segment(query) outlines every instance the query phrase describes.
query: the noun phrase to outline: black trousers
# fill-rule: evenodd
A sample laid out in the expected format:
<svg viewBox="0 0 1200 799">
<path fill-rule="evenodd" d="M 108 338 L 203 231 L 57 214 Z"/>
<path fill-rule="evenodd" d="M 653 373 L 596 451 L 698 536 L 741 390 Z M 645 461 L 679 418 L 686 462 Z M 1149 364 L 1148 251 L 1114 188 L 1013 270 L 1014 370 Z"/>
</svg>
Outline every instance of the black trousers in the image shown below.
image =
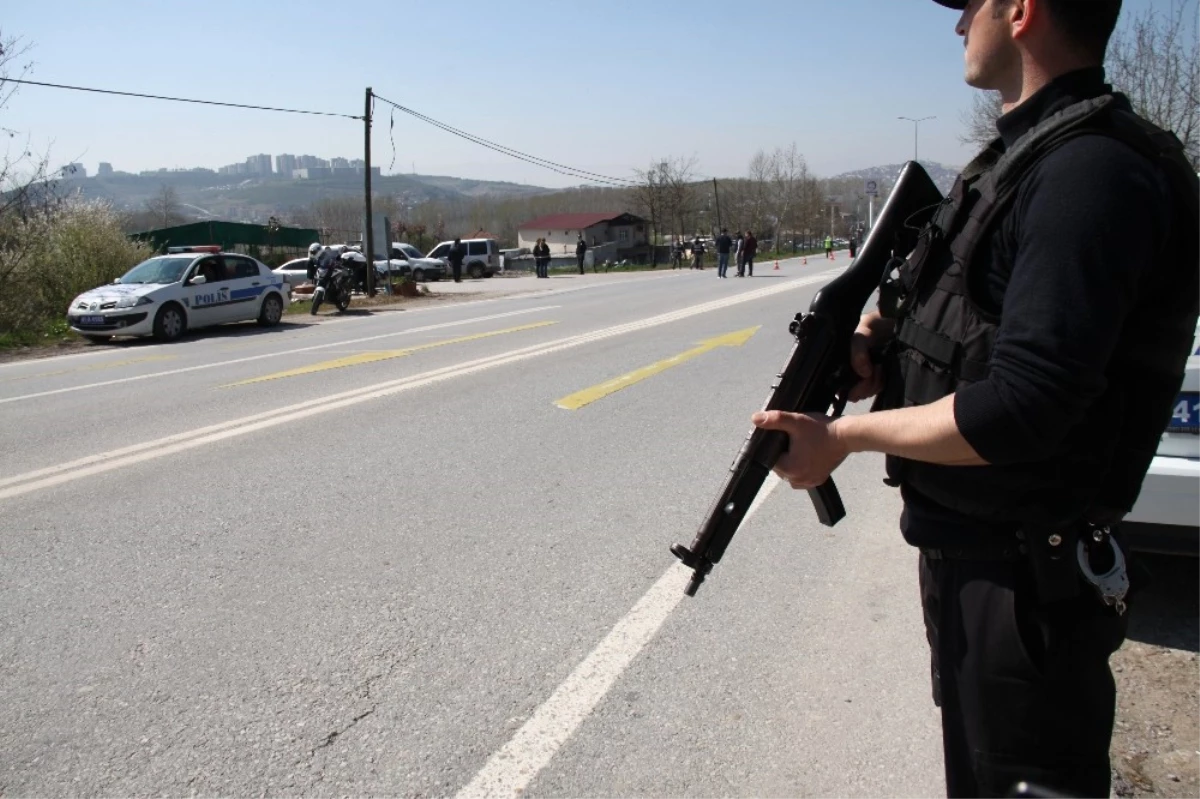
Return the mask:
<svg viewBox="0 0 1200 799">
<path fill-rule="evenodd" d="M 1004 796 L 1021 780 L 1075 796 L 1108 796 L 1110 789 L 1109 750 L 1115 711 L 1115 685 L 1107 660 L 1124 640 L 1127 618 L 1103 606 L 1087 585 L 1077 599 L 1049 604 L 1039 604 L 1031 571 L 1024 561 L 933 560 L 923 554 L 920 560 L 920 582 L 926 629 L 931 650 L 934 701 L 941 709 L 947 795 L 951 797 Z"/>
</svg>

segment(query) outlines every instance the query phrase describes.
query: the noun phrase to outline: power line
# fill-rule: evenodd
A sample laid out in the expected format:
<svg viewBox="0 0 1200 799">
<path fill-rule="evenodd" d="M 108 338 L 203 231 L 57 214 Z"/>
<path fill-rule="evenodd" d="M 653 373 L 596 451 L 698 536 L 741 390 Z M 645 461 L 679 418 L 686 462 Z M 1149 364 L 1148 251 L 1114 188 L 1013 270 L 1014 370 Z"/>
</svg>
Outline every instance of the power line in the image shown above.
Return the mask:
<svg viewBox="0 0 1200 799">
<path fill-rule="evenodd" d="M 21 84 L 113 95 L 168 101 L 277 112 L 311 115 L 338 117 L 362 121 L 362 116 L 328 112 L 271 107 L 256 105 L 156 95 L 51 83 L 13 78 L 0 79 L 0 84 L 8 82 Z"/>
<path fill-rule="evenodd" d="M 593 173 L 541 158 L 490 141 L 458 129 L 406 107 L 375 93 L 375 98 L 390 105 L 394 108 L 447 132 L 497 152 L 569 177 L 574 177 L 618 187 L 637 185 L 637 181 Z"/>
</svg>

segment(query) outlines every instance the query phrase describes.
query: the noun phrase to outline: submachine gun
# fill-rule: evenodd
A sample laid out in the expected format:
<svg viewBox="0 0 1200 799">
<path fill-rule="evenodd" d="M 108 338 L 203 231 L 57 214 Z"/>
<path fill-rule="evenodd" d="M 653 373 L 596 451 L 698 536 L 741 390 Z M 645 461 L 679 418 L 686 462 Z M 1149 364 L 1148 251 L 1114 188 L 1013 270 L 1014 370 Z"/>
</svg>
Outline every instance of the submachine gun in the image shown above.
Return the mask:
<svg viewBox="0 0 1200 799">
<path fill-rule="evenodd" d="M 905 165 L 871 232 L 848 269 L 820 290 L 813 299 L 808 312 L 797 314 L 788 331 L 797 339 L 783 370 L 777 376 L 763 410 L 841 415 L 849 391 L 858 380 L 850 364 L 850 343 L 865 305 L 881 283 L 915 247 L 920 232 L 944 198 L 924 169 L 914 160 Z M 753 427 L 732 465 L 727 482 L 689 548 L 677 543 L 670 550 L 694 572 L 685 592 L 692 597 L 725 551 L 778 458 L 787 450 L 789 439 L 785 432 L 765 430 Z M 808 492 L 821 524 L 833 526 L 845 516 L 844 505 L 832 478 Z"/>
</svg>

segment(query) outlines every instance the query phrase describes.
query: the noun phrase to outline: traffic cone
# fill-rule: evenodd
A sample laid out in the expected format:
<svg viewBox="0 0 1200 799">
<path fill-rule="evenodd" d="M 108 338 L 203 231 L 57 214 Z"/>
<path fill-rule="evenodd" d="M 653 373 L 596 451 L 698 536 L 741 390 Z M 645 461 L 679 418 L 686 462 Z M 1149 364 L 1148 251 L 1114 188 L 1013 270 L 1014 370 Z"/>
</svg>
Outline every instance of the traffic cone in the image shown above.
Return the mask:
<svg viewBox="0 0 1200 799">
<path fill-rule="evenodd" d="M 774 265 L 774 270 L 778 271 L 780 268 L 778 260 L 775 260 Z"/>
</svg>

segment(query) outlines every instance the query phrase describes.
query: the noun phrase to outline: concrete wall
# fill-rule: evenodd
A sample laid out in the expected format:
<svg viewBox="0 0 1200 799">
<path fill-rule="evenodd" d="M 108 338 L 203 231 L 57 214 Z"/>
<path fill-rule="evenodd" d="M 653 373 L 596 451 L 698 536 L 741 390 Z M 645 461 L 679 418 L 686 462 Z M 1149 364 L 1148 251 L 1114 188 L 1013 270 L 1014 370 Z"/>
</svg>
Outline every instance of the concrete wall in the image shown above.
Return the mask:
<svg viewBox="0 0 1200 799">
<path fill-rule="evenodd" d="M 518 233 L 518 247 L 532 249 L 538 238 L 545 238 L 553 256 L 569 255 L 574 256 L 580 230 L 576 229 L 568 230 L 520 229 Z M 608 223 L 600 223 L 584 230 L 585 241 L 592 247 L 593 238 L 602 243 L 611 238 L 607 232 Z"/>
</svg>

